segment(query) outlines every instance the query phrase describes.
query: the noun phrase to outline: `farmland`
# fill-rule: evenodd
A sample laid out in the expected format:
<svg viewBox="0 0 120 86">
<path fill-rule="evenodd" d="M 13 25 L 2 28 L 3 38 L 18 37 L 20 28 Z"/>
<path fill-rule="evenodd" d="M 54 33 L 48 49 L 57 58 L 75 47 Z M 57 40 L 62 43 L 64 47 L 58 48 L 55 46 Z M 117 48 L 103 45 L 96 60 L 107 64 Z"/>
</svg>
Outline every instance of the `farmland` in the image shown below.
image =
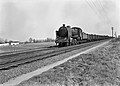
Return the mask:
<svg viewBox="0 0 120 86">
<path fill-rule="evenodd" d="M 33 77 L 26 81 L 25 81 L 18 85 L 19 86 L 120 86 L 120 41 L 119 39 L 115 39 L 111 41 L 106 45 L 92 52 L 85 54 L 83 54 L 64 63 L 51 69 L 50 70 L 43 73 L 37 76 Z"/>
<path fill-rule="evenodd" d="M 39 48 L 47 47 L 55 45 L 55 43 L 53 42 L 46 42 L 42 43 L 32 43 L 24 44 L 14 45 L 10 46 L 12 45 L 6 46 L 0 46 L 0 53 L 11 52 L 19 51 L 28 50 L 32 49 Z"/>
</svg>

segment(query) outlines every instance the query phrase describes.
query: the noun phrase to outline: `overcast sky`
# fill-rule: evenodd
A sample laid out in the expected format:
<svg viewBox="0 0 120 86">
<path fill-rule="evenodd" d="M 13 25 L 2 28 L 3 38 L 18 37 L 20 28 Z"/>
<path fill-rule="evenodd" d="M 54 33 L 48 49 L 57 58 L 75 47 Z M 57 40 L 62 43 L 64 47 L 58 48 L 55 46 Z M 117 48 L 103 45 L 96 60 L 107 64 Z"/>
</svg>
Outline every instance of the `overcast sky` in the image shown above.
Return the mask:
<svg viewBox="0 0 120 86">
<path fill-rule="evenodd" d="M 55 31 L 64 23 L 67 25 L 81 27 L 83 31 L 87 33 L 100 34 L 111 35 L 111 27 L 113 26 L 115 32 L 116 30 L 117 34 L 120 34 L 120 0 L 0 0 L 0 38 L 5 38 L 9 39 L 16 40 L 24 41 L 29 39 L 29 37 L 31 37 L 37 39 L 41 39 L 49 37 L 50 38 L 55 38 Z"/>
</svg>

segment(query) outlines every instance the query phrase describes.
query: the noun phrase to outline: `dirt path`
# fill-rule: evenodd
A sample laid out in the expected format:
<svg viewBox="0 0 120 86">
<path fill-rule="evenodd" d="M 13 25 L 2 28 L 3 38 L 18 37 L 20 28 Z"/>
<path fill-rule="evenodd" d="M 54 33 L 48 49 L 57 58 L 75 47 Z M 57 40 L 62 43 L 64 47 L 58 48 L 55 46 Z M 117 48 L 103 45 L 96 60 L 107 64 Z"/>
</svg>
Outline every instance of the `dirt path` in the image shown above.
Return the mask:
<svg viewBox="0 0 120 86">
<path fill-rule="evenodd" d="M 0 85 L 1 86 L 13 86 L 17 85 L 23 81 L 27 80 L 32 77 L 40 74 L 50 69 L 51 68 L 52 68 L 61 64 L 69 60 L 70 59 L 74 58 L 84 53 L 87 53 L 96 49 L 108 43 L 109 41 L 102 43 L 101 44 L 89 49 L 74 55 L 67 58 L 63 60 L 59 61 L 47 66 L 41 68 L 35 71 L 25 74 L 22 75 L 12 79 L 5 83 L 1 84 Z"/>
</svg>

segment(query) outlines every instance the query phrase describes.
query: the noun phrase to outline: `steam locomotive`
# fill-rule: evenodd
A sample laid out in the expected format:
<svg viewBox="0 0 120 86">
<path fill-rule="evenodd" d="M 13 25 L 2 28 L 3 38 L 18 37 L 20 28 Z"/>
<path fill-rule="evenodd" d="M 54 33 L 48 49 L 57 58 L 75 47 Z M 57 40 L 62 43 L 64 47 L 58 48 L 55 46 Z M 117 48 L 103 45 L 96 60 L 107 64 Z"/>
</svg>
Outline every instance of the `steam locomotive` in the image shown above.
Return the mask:
<svg viewBox="0 0 120 86">
<path fill-rule="evenodd" d="M 58 31 L 56 31 L 56 37 L 55 41 L 56 45 L 60 46 L 64 46 L 73 45 L 80 44 L 86 42 L 94 41 L 107 39 L 112 38 L 107 35 L 100 35 L 92 34 L 88 34 L 82 31 L 82 29 L 78 27 L 73 27 L 67 26 L 66 27 L 64 23 L 63 26 L 60 27 Z"/>
</svg>

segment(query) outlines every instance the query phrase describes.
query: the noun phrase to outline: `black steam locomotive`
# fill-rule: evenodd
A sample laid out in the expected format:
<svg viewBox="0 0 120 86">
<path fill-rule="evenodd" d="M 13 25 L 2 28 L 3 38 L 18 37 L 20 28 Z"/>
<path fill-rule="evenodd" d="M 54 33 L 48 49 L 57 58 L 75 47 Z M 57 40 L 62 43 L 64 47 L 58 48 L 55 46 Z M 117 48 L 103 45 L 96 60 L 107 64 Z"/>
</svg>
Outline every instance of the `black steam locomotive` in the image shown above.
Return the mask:
<svg viewBox="0 0 120 86">
<path fill-rule="evenodd" d="M 64 23 L 63 26 L 58 29 L 60 30 L 56 31 L 56 40 L 55 41 L 56 45 L 63 46 L 74 45 L 86 42 L 94 41 L 107 39 L 111 38 L 111 37 L 104 35 L 89 34 L 86 33 L 82 31 L 82 29 L 78 27 L 74 27 L 66 26 L 65 25 Z"/>
</svg>

